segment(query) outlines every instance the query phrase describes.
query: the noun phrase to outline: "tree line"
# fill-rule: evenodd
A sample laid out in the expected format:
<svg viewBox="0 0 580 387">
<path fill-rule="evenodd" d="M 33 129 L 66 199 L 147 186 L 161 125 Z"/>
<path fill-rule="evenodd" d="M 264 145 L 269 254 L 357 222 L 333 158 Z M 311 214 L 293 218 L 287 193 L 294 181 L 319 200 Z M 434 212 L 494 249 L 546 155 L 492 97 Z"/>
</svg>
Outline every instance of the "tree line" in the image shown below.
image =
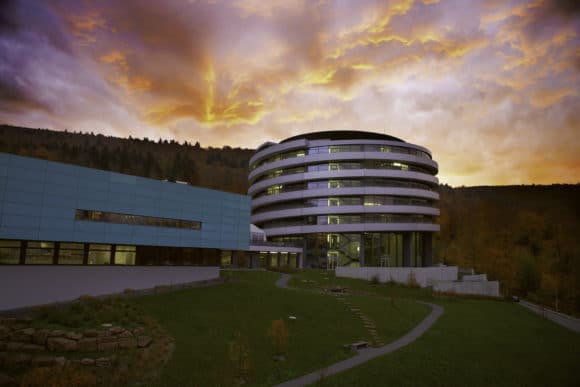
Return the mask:
<svg viewBox="0 0 580 387">
<path fill-rule="evenodd" d="M 487 273 L 489 278 L 499 280 L 504 294 L 520 295 L 567 312 L 580 313 L 580 186 L 580 185 L 461 187 L 440 186 L 440 218 L 441 232 L 436 235 L 434 250 L 435 262 L 474 268 L 476 272 Z M 186 182 L 193 185 L 243 194 L 247 192 L 248 161 L 255 150 L 228 147 L 218 148 L 205 148 L 196 143 L 131 138 L 125 139 L 92 134 L 24 128 L 4 125 L 0 127 L 0 151 L 152 178 Z"/>
</svg>

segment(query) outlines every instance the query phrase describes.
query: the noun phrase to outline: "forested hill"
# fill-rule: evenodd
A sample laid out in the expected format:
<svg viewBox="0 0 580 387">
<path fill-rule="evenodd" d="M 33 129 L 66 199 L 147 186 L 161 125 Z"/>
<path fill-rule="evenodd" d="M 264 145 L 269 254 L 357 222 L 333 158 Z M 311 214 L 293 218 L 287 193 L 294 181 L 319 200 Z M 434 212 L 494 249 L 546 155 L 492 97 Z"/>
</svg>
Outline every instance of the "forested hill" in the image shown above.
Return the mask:
<svg viewBox="0 0 580 387">
<path fill-rule="evenodd" d="M 441 231 L 435 239 L 435 261 L 469 267 L 501 281 L 503 292 L 535 297 L 554 307 L 555 300 L 565 310 L 580 314 L 580 185 L 466 187 L 456 188 L 440 185 Z M 202 148 L 199 144 L 179 143 L 172 141 L 153 141 L 146 139 L 124 139 L 99 135 L 14 127 L 0 125 L 0 151 L 153 178 L 186 181 L 193 185 L 245 194 L 247 190 L 248 162 L 254 150 L 227 147 L 219 148 Z"/>
<path fill-rule="evenodd" d="M 147 139 L 128 138 L 128 139 L 92 134 L 24 128 L 5 125 L 0 125 L 0 152 L 4 152 L 56 161 L 152 178 L 184 181 L 193 185 L 245 194 L 247 189 L 248 162 L 254 151 L 250 149 L 233 148 L 226 146 L 222 148 L 202 148 L 199 143 L 192 144 L 187 142 L 179 143 L 173 140 L 163 140 L 155 141 Z"/>
<path fill-rule="evenodd" d="M 463 187 L 457 189 L 440 185 L 441 231 L 436 240 L 436 255 L 440 262 L 475 268 L 479 273 L 487 273 L 490 278 L 500 280 L 504 292 L 514 293 L 541 301 L 552 307 L 558 306 L 566 311 L 580 315 L 580 184 L 576 185 Z"/>
</svg>

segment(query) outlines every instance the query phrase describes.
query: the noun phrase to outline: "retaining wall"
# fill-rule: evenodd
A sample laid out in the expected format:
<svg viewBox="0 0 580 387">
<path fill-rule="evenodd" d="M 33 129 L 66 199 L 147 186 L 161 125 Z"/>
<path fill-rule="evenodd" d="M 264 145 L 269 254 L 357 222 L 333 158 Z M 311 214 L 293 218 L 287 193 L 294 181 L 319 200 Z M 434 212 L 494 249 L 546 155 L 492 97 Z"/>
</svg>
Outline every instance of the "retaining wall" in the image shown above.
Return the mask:
<svg viewBox="0 0 580 387">
<path fill-rule="evenodd" d="M 433 291 L 450 292 L 458 294 L 470 294 L 494 297 L 500 297 L 499 288 L 499 281 L 479 281 L 471 280 L 469 281 L 440 281 L 433 284 Z"/>
<path fill-rule="evenodd" d="M 390 281 L 406 284 L 408 284 L 410 272 L 414 273 L 416 282 L 422 287 L 432 286 L 437 281 L 453 281 L 458 279 L 458 267 L 454 266 L 443 266 L 439 267 L 394 267 L 390 268 L 378 267 L 336 267 L 336 277 L 346 277 L 366 280 L 370 281 L 374 276 L 378 277 L 380 283 L 384 283 Z"/>
<path fill-rule="evenodd" d="M 215 279 L 219 277 L 219 267 L 164 266 L 61 266 L 3 265 L 0 269 L 0 311 L 56 302 L 72 301 L 82 295 L 90 295 L 95 296 L 118 293 L 126 289 L 146 289 L 162 285 L 170 285 Z"/>
</svg>

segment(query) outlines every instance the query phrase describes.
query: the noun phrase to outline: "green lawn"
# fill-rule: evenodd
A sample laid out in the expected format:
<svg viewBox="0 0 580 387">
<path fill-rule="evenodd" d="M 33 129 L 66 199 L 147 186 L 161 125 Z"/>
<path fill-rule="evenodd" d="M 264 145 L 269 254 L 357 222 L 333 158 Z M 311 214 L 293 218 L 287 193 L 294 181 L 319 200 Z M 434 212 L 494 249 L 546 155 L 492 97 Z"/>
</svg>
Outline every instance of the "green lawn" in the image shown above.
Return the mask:
<svg viewBox="0 0 580 387">
<path fill-rule="evenodd" d="M 361 340 L 367 334 L 360 320 L 355 317 L 344 304 L 338 302 L 335 297 L 308 292 L 279 289 L 273 285 L 279 274 L 268 272 L 231 272 L 232 280 L 223 285 L 174 291 L 167 293 L 141 297 L 131 300 L 160 322 L 175 339 L 176 346 L 173 357 L 163 370 L 158 386 L 206 386 L 231 385 L 236 368 L 231 363 L 227 348 L 237 331 L 242 337 L 235 342 L 245 342 L 250 358 L 249 385 L 270 385 L 302 375 L 353 355 L 351 351 L 345 351 L 341 345 Z M 385 337 L 393 338 L 418 323 L 427 312 L 423 307 L 408 302 L 389 312 L 390 318 L 383 321 L 392 328 L 384 331 Z M 286 362 L 273 361 L 273 347 L 268 333 L 272 320 L 285 319 L 289 332 Z M 374 315 L 381 316 L 381 311 L 393 308 L 382 299 L 367 297 L 360 303 Z M 288 315 L 297 316 L 297 321 L 288 321 Z"/>
<path fill-rule="evenodd" d="M 445 314 L 427 333 L 409 346 L 348 371 L 327 378 L 322 384 L 326 386 L 518 386 L 577 386 L 580 380 L 580 336 L 534 314 L 515 304 L 495 301 L 467 300 L 435 300 L 445 308 Z"/>
<path fill-rule="evenodd" d="M 432 292 L 428 289 L 412 288 L 392 283 L 376 285 L 372 285 L 367 281 L 355 279 L 336 277 L 332 271 L 318 270 L 304 270 L 295 273 L 289 283 L 290 286 L 306 289 L 326 289 L 339 286 L 345 287 L 351 292 L 361 295 L 369 294 L 387 297 L 421 299 L 428 300 L 432 298 Z"/>
</svg>

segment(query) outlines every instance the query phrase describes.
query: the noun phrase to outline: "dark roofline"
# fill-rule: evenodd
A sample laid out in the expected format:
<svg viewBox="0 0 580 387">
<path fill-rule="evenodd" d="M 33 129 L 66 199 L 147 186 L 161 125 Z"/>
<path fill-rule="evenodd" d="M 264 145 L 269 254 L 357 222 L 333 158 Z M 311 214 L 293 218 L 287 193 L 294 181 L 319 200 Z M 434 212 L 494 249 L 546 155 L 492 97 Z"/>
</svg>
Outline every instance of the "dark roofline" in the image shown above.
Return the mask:
<svg viewBox="0 0 580 387">
<path fill-rule="evenodd" d="M 324 139 L 335 140 L 349 140 L 353 139 L 376 140 L 383 140 L 401 142 L 405 142 L 405 141 L 396 137 L 384 134 L 374 132 L 358 131 L 321 131 L 319 132 L 311 132 L 298 135 L 279 141 L 282 143 L 300 139 L 313 140 L 320 140 Z"/>
</svg>

